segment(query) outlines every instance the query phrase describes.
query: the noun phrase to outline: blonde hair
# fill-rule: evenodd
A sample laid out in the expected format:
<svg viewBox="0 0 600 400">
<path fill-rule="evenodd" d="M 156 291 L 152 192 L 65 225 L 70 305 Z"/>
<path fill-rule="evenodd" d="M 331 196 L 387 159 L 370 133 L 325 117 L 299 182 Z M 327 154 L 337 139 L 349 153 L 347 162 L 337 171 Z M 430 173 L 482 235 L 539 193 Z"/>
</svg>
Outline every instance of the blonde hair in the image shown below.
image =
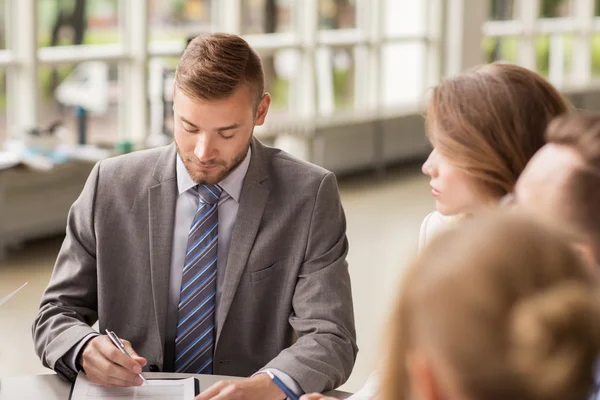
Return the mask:
<svg viewBox="0 0 600 400">
<path fill-rule="evenodd" d="M 484 192 L 498 198 L 513 191 L 516 181 L 530 159 L 544 144 L 544 133 L 549 122 L 554 118 L 569 111 L 570 107 L 563 97 L 550 83 L 537 73 L 517 65 L 505 64 L 489 64 L 476 67 L 457 76 L 445 80 L 433 90 L 426 114 L 427 133 L 442 156 L 477 180 Z"/>
<path fill-rule="evenodd" d="M 417 341 L 427 343 L 446 364 L 463 394 L 470 399 L 501 400 L 511 399 L 528 400 L 584 400 L 590 395 L 594 384 L 594 368 L 600 348 L 600 313 L 596 297 L 597 286 L 589 271 L 562 238 L 522 216 L 504 212 L 466 221 L 457 228 L 438 235 L 411 266 L 404 280 L 400 299 L 390 321 L 390 335 L 386 357 L 388 361 L 382 377 L 382 400 L 401 400 L 409 398 L 410 390 L 406 368 L 406 357 Z"/>
</svg>

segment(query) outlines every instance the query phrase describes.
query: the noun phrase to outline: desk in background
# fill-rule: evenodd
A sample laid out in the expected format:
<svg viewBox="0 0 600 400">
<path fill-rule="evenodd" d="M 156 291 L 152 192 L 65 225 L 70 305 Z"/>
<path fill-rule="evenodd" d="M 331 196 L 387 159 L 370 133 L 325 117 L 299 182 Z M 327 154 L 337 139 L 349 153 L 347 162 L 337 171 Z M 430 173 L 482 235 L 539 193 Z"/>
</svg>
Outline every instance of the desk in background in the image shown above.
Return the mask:
<svg viewBox="0 0 600 400">
<path fill-rule="evenodd" d="M 7 378 L 0 378 L 0 400 L 33 399 L 56 400 L 67 400 L 70 392 L 71 384 L 60 378 L 55 374 Z M 150 379 L 165 378 L 183 378 L 193 376 L 199 379 L 201 391 L 206 389 L 218 381 L 223 380 L 241 379 L 229 377 L 210 375 L 199 375 L 167 373 L 144 373 L 144 376 Z M 340 399 L 344 399 L 351 394 L 343 392 L 335 391 L 327 394 Z"/>
</svg>

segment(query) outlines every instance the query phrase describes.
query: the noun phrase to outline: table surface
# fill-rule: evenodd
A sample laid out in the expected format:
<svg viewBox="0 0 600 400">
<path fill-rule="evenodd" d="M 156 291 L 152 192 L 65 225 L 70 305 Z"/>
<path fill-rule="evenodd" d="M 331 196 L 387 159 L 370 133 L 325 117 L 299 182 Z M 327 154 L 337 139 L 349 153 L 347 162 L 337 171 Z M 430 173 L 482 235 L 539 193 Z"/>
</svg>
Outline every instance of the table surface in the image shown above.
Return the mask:
<svg viewBox="0 0 600 400">
<path fill-rule="evenodd" d="M 31 399 L 60 400 L 67 400 L 71 389 L 71 384 L 60 378 L 55 374 L 47 374 L 49 375 L 26 376 L 22 377 L 0 378 L 0 400 Z M 218 381 L 226 379 L 241 379 L 229 377 L 210 375 L 201 375 L 166 373 L 144 373 L 144 376 L 150 379 L 165 378 L 183 378 L 193 376 L 199 379 L 201 391 L 206 389 Z M 340 399 L 344 399 L 350 395 L 344 392 L 335 391 L 327 394 Z"/>
</svg>

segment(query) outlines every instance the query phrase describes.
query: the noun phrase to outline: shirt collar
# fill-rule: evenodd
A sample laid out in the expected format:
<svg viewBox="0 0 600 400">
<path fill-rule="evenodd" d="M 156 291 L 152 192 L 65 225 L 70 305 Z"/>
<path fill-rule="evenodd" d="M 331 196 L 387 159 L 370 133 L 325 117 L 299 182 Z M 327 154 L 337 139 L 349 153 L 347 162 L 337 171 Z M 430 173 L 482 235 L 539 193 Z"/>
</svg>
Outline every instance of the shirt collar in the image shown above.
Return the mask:
<svg viewBox="0 0 600 400">
<path fill-rule="evenodd" d="M 251 147 L 249 147 L 248 151 L 243 161 L 226 177 L 222 180 L 219 184 L 227 194 L 239 203 L 242 187 L 251 159 Z M 179 196 L 180 195 L 197 185 L 189 175 L 179 154 L 177 154 L 176 169 Z"/>
</svg>

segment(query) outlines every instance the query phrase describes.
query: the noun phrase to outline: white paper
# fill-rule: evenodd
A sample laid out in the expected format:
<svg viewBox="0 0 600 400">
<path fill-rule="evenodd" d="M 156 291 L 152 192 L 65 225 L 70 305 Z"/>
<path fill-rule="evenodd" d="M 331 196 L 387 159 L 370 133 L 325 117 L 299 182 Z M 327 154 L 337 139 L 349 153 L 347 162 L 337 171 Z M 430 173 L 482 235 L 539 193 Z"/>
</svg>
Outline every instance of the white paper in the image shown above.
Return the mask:
<svg viewBox="0 0 600 400">
<path fill-rule="evenodd" d="M 195 396 L 195 383 L 193 378 L 165 380 L 148 380 L 148 385 L 136 387 L 120 388 L 111 388 L 98 385 L 91 382 L 83 372 L 80 372 L 76 380 L 70 400 L 124 400 L 128 399 L 145 400 L 193 400 Z"/>
<path fill-rule="evenodd" d="M 1 299 L 0 300 L 0 306 L 1 306 L 11 298 L 24 287 L 26 286 L 28 282 L 26 282 L 26 283 L 5 297 Z"/>
</svg>

